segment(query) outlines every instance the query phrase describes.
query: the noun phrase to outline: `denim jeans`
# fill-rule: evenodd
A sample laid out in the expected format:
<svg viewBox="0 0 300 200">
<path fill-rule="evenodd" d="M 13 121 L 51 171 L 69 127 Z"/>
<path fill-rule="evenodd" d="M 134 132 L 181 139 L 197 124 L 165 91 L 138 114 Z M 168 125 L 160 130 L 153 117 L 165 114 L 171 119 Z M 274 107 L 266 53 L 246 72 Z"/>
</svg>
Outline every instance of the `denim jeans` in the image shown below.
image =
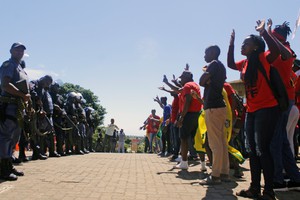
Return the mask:
<svg viewBox="0 0 300 200">
<path fill-rule="evenodd" d="M 290 102 L 290 104 L 288 110 L 280 114 L 280 115 L 273 138 L 271 141 L 271 145 L 270 148 L 274 163 L 274 182 L 281 183 L 283 183 L 284 179 L 283 170 L 284 168 L 286 172 L 290 179 L 294 181 L 300 182 L 300 174 L 297 166 L 287 137 L 287 133 L 286 128 L 290 110 L 293 106 L 293 102 Z"/>
<path fill-rule="evenodd" d="M 157 133 L 150 133 L 150 139 L 149 143 L 150 147 L 150 152 L 154 151 L 153 150 L 153 140 L 155 140 L 155 144 L 156 148 L 158 147 L 157 144 L 158 146 L 156 137 Z"/>
<path fill-rule="evenodd" d="M 260 185 L 261 177 L 261 170 L 263 170 L 263 174 L 265 182 L 265 191 L 269 192 L 273 192 L 273 184 L 274 166 L 272 157 L 270 151 L 270 146 L 271 140 L 274 134 L 275 128 L 275 124 L 277 123 L 279 115 L 279 107 L 275 106 L 275 107 L 261 109 L 251 113 L 247 113 L 246 120 L 246 130 L 247 138 L 250 150 L 249 155 L 250 160 L 251 182 L 251 188 L 260 190 L 261 184 Z"/>
<path fill-rule="evenodd" d="M 179 132 L 179 128 L 172 123 L 171 126 L 171 130 L 173 137 L 174 153 L 172 153 L 176 156 L 178 156 L 180 149 L 181 142 Z"/>
</svg>

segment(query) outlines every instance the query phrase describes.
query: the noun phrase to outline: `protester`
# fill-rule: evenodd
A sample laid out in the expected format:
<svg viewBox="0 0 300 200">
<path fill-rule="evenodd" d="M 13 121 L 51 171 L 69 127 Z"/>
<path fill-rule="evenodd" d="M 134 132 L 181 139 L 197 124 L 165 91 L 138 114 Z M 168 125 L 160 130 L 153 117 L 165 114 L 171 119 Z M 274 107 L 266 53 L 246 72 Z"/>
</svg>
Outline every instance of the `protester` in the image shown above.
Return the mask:
<svg viewBox="0 0 300 200">
<path fill-rule="evenodd" d="M 124 152 L 124 148 L 125 140 L 126 136 L 123 129 L 120 129 L 119 137 L 118 144 L 118 153 L 122 152 L 123 154 Z"/>
<path fill-rule="evenodd" d="M 152 108 L 151 113 L 148 118 L 144 121 L 144 125 L 146 125 L 147 130 L 150 134 L 150 138 L 149 142 L 150 148 L 149 153 L 153 153 L 153 140 L 155 140 L 155 142 L 156 152 L 158 149 L 158 143 L 156 139 L 156 137 L 160 123 L 160 117 L 156 115 L 156 110 Z"/>
<path fill-rule="evenodd" d="M 213 162 L 212 163 L 212 174 L 206 179 L 199 183 L 205 185 L 217 184 L 221 183 L 221 179 L 225 180 L 229 179 L 229 160 L 227 148 L 227 139 L 224 133 L 224 129 L 226 116 L 226 105 L 224 101 L 222 93 L 223 87 L 226 77 L 226 70 L 224 66 L 218 59 L 220 52 L 219 46 L 211 46 L 206 49 L 204 58 L 207 63 L 209 63 L 206 70 L 203 74 L 200 79 L 199 84 L 205 88 L 204 93 L 204 101 L 205 121 L 207 129 L 207 134 L 209 145 L 212 151 Z"/>
<path fill-rule="evenodd" d="M 156 101 L 158 103 L 163 110 L 163 120 L 161 125 L 162 127 L 162 139 L 161 137 L 162 143 L 162 150 L 160 155 L 163 156 L 169 156 L 172 152 L 171 153 L 171 148 L 170 127 L 171 106 L 172 105 L 167 104 L 167 97 L 161 97 L 160 100 L 158 96 L 153 100 Z"/>
<path fill-rule="evenodd" d="M 119 130 L 118 126 L 114 124 L 115 121 L 112 117 L 111 122 L 106 129 L 104 140 L 104 152 L 111 152 L 113 145 L 113 135 L 116 130 Z"/>
<path fill-rule="evenodd" d="M 276 124 L 279 117 L 279 109 L 278 104 L 265 78 L 259 69 L 259 67 L 264 68 L 269 77 L 270 64 L 279 56 L 279 50 L 276 44 L 265 29 L 265 21 L 257 21 L 258 25 L 256 29 L 267 42 L 270 51 L 269 55 L 265 53 L 265 45 L 264 41 L 260 36 L 254 35 L 249 35 L 244 41 L 241 48 L 241 54 L 247 57 L 243 60 L 236 63 L 234 60 L 234 47 L 235 31 L 232 32 L 230 42 L 227 62 L 229 68 L 240 71 L 242 80 L 244 81 L 246 93 L 247 105 L 246 127 L 247 141 L 251 151 L 249 155 L 250 159 L 251 183 L 249 189 L 243 190 L 237 193 L 238 196 L 262 199 L 275 199 L 275 194 L 273 190 L 273 181 L 274 169 L 273 160 L 270 151 L 270 142 L 274 134 L 275 128 L 274 124 Z M 263 172 L 265 183 L 263 194 L 261 197 L 261 169 Z"/>
<path fill-rule="evenodd" d="M 272 139 L 271 144 L 271 153 L 273 157 L 274 165 L 274 191 L 286 191 L 289 189 L 300 187 L 300 173 L 296 164 L 293 153 L 292 153 L 294 148 L 290 148 L 288 137 L 290 134 L 292 139 L 299 115 L 299 112 L 295 105 L 295 87 L 291 84 L 292 66 L 296 56 L 291 48 L 289 43 L 286 40 L 291 31 L 289 26 L 287 22 L 285 22 L 281 25 L 277 25 L 272 31 L 272 21 L 270 18 L 268 21 L 268 32 L 276 43 L 280 51 L 280 55 L 271 65 L 276 68 L 280 75 L 286 89 L 289 99 L 289 106 L 287 110 L 281 113 L 278 121 L 276 126 L 275 133 Z M 290 179 L 287 185 L 284 179 L 283 168 Z"/>
<path fill-rule="evenodd" d="M 192 99 L 191 90 L 194 90 L 200 96 L 200 88 L 198 84 L 193 81 L 193 75 L 190 71 L 186 70 L 180 75 L 180 82 L 183 87 L 180 93 L 179 106 L 179 117 L 176 125 L 179 127 L 179 131 L 181 140 L 181 154 L 182 158 L 179 164 L 173 167 L 179 169 L 188 169 L 188 141 L 190 137 L 194 138 L 196 131 L 198 127 L 198 120 L 200 113 L 201 108 L 202 110 L 202 104 L 197 100 L 193 98 Z"/>
</svg>

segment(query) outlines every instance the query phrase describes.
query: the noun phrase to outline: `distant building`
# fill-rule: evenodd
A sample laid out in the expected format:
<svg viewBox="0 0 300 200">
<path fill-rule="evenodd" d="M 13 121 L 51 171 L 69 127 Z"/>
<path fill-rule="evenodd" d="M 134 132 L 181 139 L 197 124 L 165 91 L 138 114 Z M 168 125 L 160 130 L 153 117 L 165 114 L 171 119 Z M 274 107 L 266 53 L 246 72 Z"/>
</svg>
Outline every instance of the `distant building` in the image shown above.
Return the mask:
<svg viewBox="0 0 300 200">
<path fill-rule="evenodd" d="M 230 84 L 232 84 L 230 85 L 234 88 L 238 95 L 244 98 L 245 98 L 245 87 L 243 82 L 240 78 L 239 80 L 236 80 L 228 82 Z"/>
</svg>

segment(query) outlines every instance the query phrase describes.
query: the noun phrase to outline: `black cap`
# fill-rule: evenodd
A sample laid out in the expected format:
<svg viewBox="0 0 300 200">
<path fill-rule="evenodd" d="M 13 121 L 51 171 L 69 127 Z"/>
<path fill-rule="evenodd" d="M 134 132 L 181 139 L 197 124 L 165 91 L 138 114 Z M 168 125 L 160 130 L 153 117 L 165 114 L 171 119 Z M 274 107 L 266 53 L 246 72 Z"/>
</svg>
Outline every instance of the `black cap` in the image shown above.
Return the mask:
<svg viewBox="0 0 300 200">
<path fill-rule="evenodd" d="M 26 49 L 25 45 L 21 44 L 23 43 L 17 42 L 17 43 L 13 43 L 11 47 L 11 49 L 13 49 L 19 47 L 23 47 L 25 51 Z"/>
</svg>

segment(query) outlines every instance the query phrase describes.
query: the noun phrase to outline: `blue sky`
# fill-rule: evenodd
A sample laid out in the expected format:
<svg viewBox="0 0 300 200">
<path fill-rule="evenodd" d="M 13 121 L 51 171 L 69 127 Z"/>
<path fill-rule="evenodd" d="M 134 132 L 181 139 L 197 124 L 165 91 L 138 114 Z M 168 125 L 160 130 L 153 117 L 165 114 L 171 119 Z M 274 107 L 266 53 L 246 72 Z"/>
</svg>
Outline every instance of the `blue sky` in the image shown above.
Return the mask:
<svg viewBox="0 0 300 200">
<path fill-rule="evenodd" d="M 197 83 L 202 73 L 202 67 L 206 65 L 203 58 L 205 47 L 214 44 L 220 45 L 221 51 L 220 60 L 225 64 L 230 35 L 233 27 L 236 31 L 235 56 L 236 60 L 244 58 L 240 55 L 240 47 L 243 40 L 247 35 L 255 33 L 256 20 L 272 18 L 274 25 L 288 21 L 293 30 L 299 11 L 299 1 L 291 0 L 279 3 L 269 0 L 255 0 L 249 1 L 231 0 L 227 1 L 219 0 L 202 1 L 198 0 L 111 0 L 107 1 L 99 0 L 54 0 L 50 1 L 30 0 L 22 1 L 1 1 L 0 14 L 1 33 L 0 42 L 0 61 L 4 61 L 10 57 L 9 50 L 12 43 L 19 41 L 26 45 L 28 56 L 24 58 L 27 65 L 26 69 L 31 79 L 36 79 L 46 74 L 52 75 L 56 79 L 79 85 L 94 92 L 100 98 L 100 104 L 106 108 L 105 125 L 109 123 L 111 118 L 115 118 L 115 123 L 128 134 L 144 135 L 144 131 L 138 129 L 150 113 L 151 109 L 156 109 L 158 115 L 162 116 L 162 110 L 153 99 L 156 95 L 169 97 L 167 102 L 171 103 L 172 97 L 156 88 L 163 85 L 162 80 L 164 73 L 170 80 L 173 74 L 179 76 L 188 62 L 194 75 L 194 79 Z M 294 39 L 288 38 L 294 51 L 300 55 L 300 29 Z M 237 80 L 240 73 L 227 69 L 227 81 Z"/>
</svg>

